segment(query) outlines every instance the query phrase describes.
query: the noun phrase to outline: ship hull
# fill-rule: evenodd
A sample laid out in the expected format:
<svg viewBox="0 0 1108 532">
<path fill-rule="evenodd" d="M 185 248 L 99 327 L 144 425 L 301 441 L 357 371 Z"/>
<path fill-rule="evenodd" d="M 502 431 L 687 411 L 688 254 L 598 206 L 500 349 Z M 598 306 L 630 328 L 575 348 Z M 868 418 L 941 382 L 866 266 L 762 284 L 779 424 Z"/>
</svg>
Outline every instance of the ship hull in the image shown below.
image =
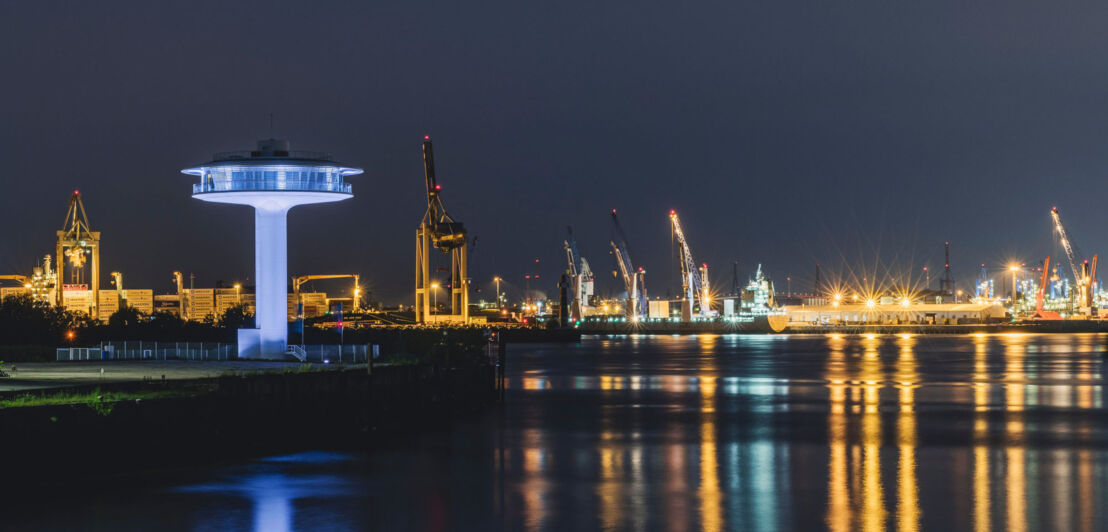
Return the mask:
<svg viewBox="0 0 1108 532">
<path fill-rule="evenodd" d="M 581 325 L 580 329 L 583 334 L 758 334 L 779 333 L 785 330 L 787 323 L 787 317 L 783 315 L 773 315 L 769 316 L 757 316 L 737 318 L 733 320 L 722 319 L 690 322 L 650 321 L 639 322 L 589 321 Z"/>
</svg>

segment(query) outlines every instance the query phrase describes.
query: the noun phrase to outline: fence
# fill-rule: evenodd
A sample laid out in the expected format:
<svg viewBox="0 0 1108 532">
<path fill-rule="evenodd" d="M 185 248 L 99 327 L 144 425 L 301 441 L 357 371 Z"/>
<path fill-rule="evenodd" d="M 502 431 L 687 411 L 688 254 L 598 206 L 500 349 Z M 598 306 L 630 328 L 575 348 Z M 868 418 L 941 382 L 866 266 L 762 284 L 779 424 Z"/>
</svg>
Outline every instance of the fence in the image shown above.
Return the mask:
<svg viewBox="0 0 1108 532">
<path fill-rule="evenodd" d="M 331 363 L 363 363 L 367 361 L 367 354 L 369 351 L 369 345 L 307 345 L 303 346 L 306 357 L 306 362 Z"/>
<path fill-rule="evenodd" d="M 182 360 L 223 361 L 237 359 L 237 344 L 205 342 L 160 342 L 138 341 L 102 342 L 100 347 L 83 347 L 57 348 L 56 361 L 109 360 Z M 309 345 L 303 346 L 305 362 L 326 363 L 365 363 L 372 346 L 364 345 Z M 377 346 L 373 346 L 372 351 L 376 355 Z"/>
<path fill-rule="evenodd" d="M 114 342 L 103 342 L 99 348 L 57 348 L 57 361 L 97 360 L 198 360 L 213 361 L 230 360 L 237 357 L 237 348 L 235 344 L 204 342 L 159 342 L 137 341 L 118 341 Z"/>
</svg>

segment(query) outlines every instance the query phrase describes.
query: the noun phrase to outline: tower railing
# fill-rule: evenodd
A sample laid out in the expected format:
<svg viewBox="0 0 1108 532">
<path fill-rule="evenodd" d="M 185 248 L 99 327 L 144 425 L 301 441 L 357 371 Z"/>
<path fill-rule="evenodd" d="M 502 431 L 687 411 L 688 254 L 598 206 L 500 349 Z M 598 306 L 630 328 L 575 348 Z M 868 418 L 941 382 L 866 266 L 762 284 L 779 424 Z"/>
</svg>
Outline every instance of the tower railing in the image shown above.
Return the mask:
<svg viewBox="0 0 1108 532">
<path fill-rule="evenodd" d="M 334 182 L 330 183 L 316 181 L 290 180 L 280 181 L 276 179 L 265 178 L 261 179 L 238 179 L 227 182 L 198 183 L 193 185 L 193 194 L 216 192 L 251 191 L 316 191 L 352 194 L 352 185 L 344 182 Z"/>
</svg>

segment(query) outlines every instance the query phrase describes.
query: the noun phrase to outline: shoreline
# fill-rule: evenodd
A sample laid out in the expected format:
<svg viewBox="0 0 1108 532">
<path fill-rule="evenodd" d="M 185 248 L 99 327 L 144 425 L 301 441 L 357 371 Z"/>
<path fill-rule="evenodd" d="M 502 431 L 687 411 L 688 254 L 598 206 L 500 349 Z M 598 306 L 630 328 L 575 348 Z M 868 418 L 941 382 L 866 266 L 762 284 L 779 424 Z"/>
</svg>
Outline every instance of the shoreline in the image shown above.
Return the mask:
<svg viewBox="0 0 1108 532">
<path fill-rule="evenodd" d="M 81 399 L 75 402 L 0 408 L 0 424 L 11 437 L 0 440 L 0 459 L 7 481 L 1 491 L 70 483 L 83 478 L 93 482 L 102 475 L 136 472 L 156 468 L 195 465 L 295 451 L 321 445 L 365 447 L 381 432 L 401 432 L 428 422 L 428 418 L 482 410 L 498 401 L 494 366 L 446 367 L 428 365 L 375 367 L 372 374 L 364 367 L 219 376 L 211 378 L 82 383 L 67 387 L 5 393 L 5 400 L 15 396 L 67 394 Z"/>
</svg>

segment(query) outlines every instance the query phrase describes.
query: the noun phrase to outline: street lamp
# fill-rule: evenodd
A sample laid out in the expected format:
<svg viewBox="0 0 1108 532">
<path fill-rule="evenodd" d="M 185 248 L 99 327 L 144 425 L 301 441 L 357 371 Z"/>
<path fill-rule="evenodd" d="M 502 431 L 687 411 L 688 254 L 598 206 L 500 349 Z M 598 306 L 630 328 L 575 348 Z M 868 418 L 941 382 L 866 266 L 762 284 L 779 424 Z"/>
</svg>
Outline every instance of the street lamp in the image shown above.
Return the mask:
<svg viewBox="0 0 1108 532">
<path fill-rule="evenodd" d="M 241 304 L 241 289 L 242 287 L 240 283 L 237 283 L 233 286 L 236 291 L 236 304 Z"/>
<path fill-rule="evenodd" d="M 433 314 L 437 314 L 437 292 L 441 285 L 437 282 L 433 282 L 431 285 L 433 292 Z"/>
<path fill-rule="evenodd" d="M 1013 313 L 1015 310 L 1016 301 L 1017 293 L 1017 274 L 1020 270 L 1020 267 L 1017 265 L 1010 265 L 1009 270 L 1012 274 L 1012 303 Z"/>
</svg>

